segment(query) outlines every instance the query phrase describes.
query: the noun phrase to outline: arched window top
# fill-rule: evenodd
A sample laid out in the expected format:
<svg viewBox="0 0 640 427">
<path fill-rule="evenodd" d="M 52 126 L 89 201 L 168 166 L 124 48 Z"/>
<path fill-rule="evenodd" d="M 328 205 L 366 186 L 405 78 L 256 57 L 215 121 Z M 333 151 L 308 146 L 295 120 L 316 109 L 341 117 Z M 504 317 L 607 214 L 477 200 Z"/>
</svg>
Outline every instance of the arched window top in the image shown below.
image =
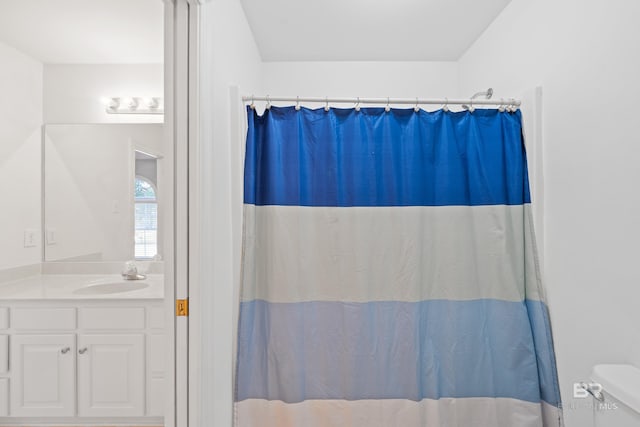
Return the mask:
<svg viewBox="0 0 640 427">
<path fill-rule="evenodd" d="M 136 177 L 135 182 L 135 190 L 134 194 L 135 200 L 153 201 L 156 200 L 156 191 L 152 183 L 148 180 L 144 178 L 140 177 Z"/>
</svg>

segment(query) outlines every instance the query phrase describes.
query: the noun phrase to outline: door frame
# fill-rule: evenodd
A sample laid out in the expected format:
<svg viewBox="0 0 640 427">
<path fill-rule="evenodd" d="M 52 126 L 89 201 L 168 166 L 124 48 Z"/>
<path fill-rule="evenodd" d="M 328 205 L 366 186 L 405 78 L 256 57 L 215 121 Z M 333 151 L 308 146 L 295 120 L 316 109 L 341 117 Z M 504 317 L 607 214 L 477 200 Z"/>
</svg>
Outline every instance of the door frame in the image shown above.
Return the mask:
<svg viewBox="0 0 640 427">
<path fill-rule="evenodd" d="M 163 222 L 166 229 L 172 231 L 165 234 L 165 310 L 167 321 L 167 378 L 165 404 L 165 427 L 189 427 L 188 407 L 189 397 L 188 365 L 189 349 L 189 318 L 186 316 L 176 317 L 176 299 L 189 299 L 189 273 L 188 269 L 189 245 L 188 226 L 189 204 L 188 155 L 189 151 L 190 85 L 189 69 L 191 65 L 189 57 L 190 45 L 190 16 L 192 7 L 197 10 L 198 4 L 185 0 L 164 0 L 164 95 L 165 103 L 164 140 L 167 153 L 171 153 L 171 158 L 166 162 L 165 173 L 172 178 L 173 188 L 166 196 L 166 206 L 172 206 L 165 213 Z"/>
<path fill-rule="evenodd" d="M 165 168 L 167 176 L 173 176 L 174 190 L 165 206 L 174 206 L 164 215 L 168 230 L 173 230 L 165 238 L 167 261 L 165 268 L 165 309 L 170 318 L 167 336 L 172 349 L 168 353 L 169 373 L 168 377 L 165 422 L 165 427 L 198 427 L 202 425 L 201 410 L 212 405 L 202 405 L 201 377 L 209 378 L 201 372 L 201 333 L 211 332 L 211 325 L 203 323 L 211 313 L 199 304 L 200 285 L 203 281 L 201 272 L 206 256 L 207 240 L 200 238 L 206 219 L 203 214 L 211 208 L 211 197 L 207 191 L 207 169 L 201 165 L 211 144 L 210 131 L 211 118 L 207 115 L 206 122 L 201 119 L 203 114 L 212 112 L 212 96 L 201 96 L 201 91 L 209 89 L 210 75 L 205 82 L 201 80 L 202 69 L 211 70 L 213 53 L 208 41 L 202 37 L 202 8 L 213 2 L 206 0 L 163 0 L 165 7 L 165 142 L 169 152 L 173 153 L 173 161 L 167 161 Z M 187 316 L 176 316 L 176 299 L 186 299 L 190 302 Z"/>
</svg>

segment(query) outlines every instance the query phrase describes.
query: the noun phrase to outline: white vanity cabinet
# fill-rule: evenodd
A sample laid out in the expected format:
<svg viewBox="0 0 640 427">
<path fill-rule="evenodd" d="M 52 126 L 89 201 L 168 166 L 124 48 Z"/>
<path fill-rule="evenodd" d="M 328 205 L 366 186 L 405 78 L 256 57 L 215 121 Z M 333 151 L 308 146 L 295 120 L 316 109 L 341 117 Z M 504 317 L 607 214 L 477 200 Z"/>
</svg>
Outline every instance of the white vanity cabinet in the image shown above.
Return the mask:
<svg viewBox="0 0 640 427">
<path fill-rule="evenodd" d="M 0 307 L 0 318 L 3 310 L 8 312 L 8 321 L 4 331 L 0 321 L 0 336 L 8 337 L 8 369 L 3 373 L 0 365 L 0 418 L 0 427 L 5 419 L 16 424 L 35 422 L 43 419 L 64 423 L 79 419 L 89 420 L 93 422 L 116 423 L 124 417 L 144 423 L 160 423 L 164 404 L 164 313 L 162 300 L 78 300 L 74 301 L 26 301 L 12 302 L 11 307 Z"/>
</svg>

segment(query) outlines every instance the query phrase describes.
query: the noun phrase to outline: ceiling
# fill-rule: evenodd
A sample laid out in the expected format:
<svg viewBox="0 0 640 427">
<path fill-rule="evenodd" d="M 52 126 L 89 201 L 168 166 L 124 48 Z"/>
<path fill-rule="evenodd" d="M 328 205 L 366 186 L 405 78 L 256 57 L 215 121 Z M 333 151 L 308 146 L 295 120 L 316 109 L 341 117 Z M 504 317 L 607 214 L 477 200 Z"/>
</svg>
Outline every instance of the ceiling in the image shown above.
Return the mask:
<svg viewBox="0 0 640 427">
<path fill-rule="evenodd" d="M 5 43 L 45 63 L 163 63 L 163 54 L 164 5 L 162 0 L 0 0 L 0 41 Z"/>
<path fill-rule="evenodd" d="M 455 61 L 463 54 L 511 0 L 275 0 L 240 0 L 250 25 L 263 60 L 270 61 Z"/>
<path fill-rule="evenodd" d="M 511 0 L 268 0 L 240 0 L 264 61 L 456 61 Z M 0 40 L 45 63 L 163 63 L 163 0 L 0 0 Z"/>
</svg>

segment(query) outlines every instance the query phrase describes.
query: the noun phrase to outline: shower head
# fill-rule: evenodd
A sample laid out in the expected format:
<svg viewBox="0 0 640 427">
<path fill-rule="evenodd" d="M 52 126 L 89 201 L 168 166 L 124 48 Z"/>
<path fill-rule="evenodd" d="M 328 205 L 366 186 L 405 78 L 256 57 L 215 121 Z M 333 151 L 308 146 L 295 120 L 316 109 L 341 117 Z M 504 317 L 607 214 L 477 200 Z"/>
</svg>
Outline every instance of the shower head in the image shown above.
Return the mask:
<svg viewBox="0 0 640 427">
<path fill-rule="evenodd" d="M 478 92 L 471 96 L 470 99 L 471 101 L 473 100 L 481 96 L 484 96 L 486 100 L 487 99 L 491 99 L 491 98 L 493 94 L 493 88 L 489 88 L 485 91 Z M 463 109 L 468 110 L 471 112 L 475 111 L 474 110 L 474 106 L 473 108 L 472 102 L 470 102 L 470 105 L 464 104 L 462 106 Z"/>
</svg>

